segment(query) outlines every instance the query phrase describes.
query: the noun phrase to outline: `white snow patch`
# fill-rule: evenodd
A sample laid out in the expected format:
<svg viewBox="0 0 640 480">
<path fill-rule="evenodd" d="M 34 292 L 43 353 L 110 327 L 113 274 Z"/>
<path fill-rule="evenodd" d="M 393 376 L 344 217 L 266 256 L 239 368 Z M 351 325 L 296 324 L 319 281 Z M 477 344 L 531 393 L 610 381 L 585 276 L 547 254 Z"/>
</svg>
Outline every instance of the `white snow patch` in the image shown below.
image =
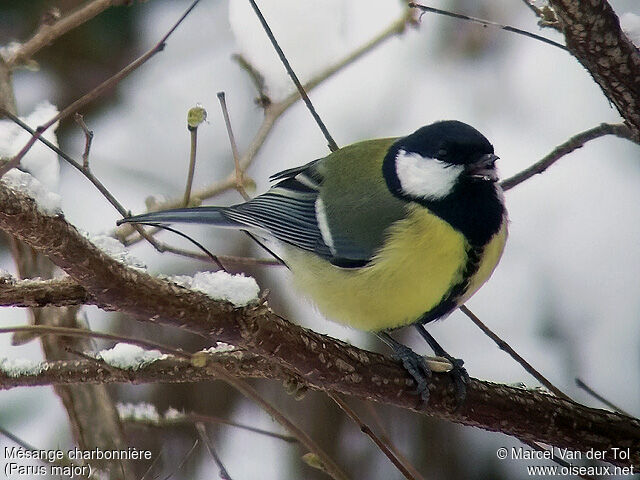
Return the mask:
<svg viewBox="0 0 640 480">
<path fill-rule="evenodd" d="M 60 168 L 57 154 L 41 142 L 37 140 L 21 160 L 20 164 L 22 168 L 37 178 L 39 182 L 43 184 L 46 189 L 55 191 L 59 185 Z M 27 143 L 30 139 L 31 135 L 9 119 L 2 119 L 0 123 L 0 156 L 10 158 L 16 155 Z M 44 124 L 59 113 L 57 108 L 48 101 L 44 101 L 37 105 L 33 112 L 29 116 L 19 118 L 33 129 Z M 57 139 L 54 132 L 58 125 L 57 121 L 43 133 L 41 138 L 45 139 L 57 146 Z"/>
<path fill-rule="evenodd" d="M 138 403 L 117 403 L 117 409 L 121 420 L 126 421 L 150 422 L 155 424 L 159 423 L 161 418 L 155 406 L 149 403 L 143 402 Z"/>
<path fill-rule="evenodd" d="M 90 235 L 83 232 L 88 239 L 97 247 L 105 253 L 119 262 L 136 269 L 141 270 L 146 270 L 146 265 L 132 254 L 116 239 L 107 235 L 100 234 L 96 235 Z"/>
<path fill-rule="evenodd" d="M 101 359 L 111 366 L 122 369 L 137 370 L 157 360 L 167 359 L 167 355 L 157 350 L 146 350 L 138 346 L 124 343 L 118 343 L 113 348 L 101 351 L 97 354 L 97 358 Z"/>
<path fill-rule="evenodd" d="M 20 49 L 22 46 L 21 42 L 13 41 L 5 45 L 0 46 L 0 55 L 6 62 L 10 58 L 14 56 Z"/>
<path fill-rule="evenodd" d="M 206 349 L 202 350 L 202 352 L 213 354 L 233 352 L 237 350 L 235 346 L 222 342 L 217 342 L 217 344 Z"/>
<path fill-rule="evenodd" d="M 182 286 L 205 294 L 216 300 L 228 301 L 237 307 L 245 306 L 258 299 L 259 287 L 254 278 L 239 274 L 233 275 L 223 271 L 218 271 L 214 272 L 198 272 L 193 277 L 182 275 L 168 277 L 168 280 Z"/>
<path fill-rule="evenodd" d="M 3 357 L 0 360 L 0 371 L 11 377 L 18 377 L 24 375 L 37 375 L 46 369 L 46 364 L 28 359 L 19 359 L 21 358 L 11 359 Z"/>
<path fill-rule="evenodd" d="M 54 216 L 62 213 L 61 206 L 61 196 L 50 191 L 39 181 L 33 176 L 27 173 L 21 171 L 14 168 L 9 171 L 2 177 L 1 181 L 10 188 L 26 195 L 32 198 L 36 203 L 39 211 L 45 215 Z"/>
<path fill-rule="evenodd" d="M 620 16 L 620 20 L 621 28 L 633 43 L 640 49 L 640 16 L 630 12 L 626 12 Z"/>
<path fill-rule="evenodd" d="M 164 420 L 171 421 L 175 421 L 184 419 L 186 416 L 184 413 L 172 407 L 169 407 L 165 412 L 163 416 Z"/>
</svg>

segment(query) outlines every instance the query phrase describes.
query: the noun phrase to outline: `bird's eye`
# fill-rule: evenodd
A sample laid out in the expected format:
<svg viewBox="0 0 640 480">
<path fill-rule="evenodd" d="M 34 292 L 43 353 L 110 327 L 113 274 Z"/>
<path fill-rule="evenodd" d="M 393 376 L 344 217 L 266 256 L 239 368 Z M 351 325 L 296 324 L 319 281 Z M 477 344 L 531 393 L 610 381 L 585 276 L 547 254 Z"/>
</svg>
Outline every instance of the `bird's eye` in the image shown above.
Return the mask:
<svg viewBox="0 0 640 480">
<path fill-rule="evenodd" d="M 440 149 L 436 154 L 436 158 L 441 159 L 442 159 L 448 156 L 448 151 L 445 149 Z"/>
</svg>

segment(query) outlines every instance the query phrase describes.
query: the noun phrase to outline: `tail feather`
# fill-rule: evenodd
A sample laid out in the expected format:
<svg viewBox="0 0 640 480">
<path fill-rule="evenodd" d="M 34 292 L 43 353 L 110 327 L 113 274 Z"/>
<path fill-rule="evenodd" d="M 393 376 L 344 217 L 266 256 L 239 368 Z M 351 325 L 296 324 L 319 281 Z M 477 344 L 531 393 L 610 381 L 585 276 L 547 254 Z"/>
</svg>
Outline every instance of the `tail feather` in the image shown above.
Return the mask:
<svg viewBox="0 0 640 480">
<path fill-rule="evenodd" d="M 244 224 L 230 219 L 224 214 L 225 207 L 199 207 L 195 208 L 184 208 L 167 210 L 152 212 L 125 218 L 118 220 L 117 224 L 120 225 L 126 223 L 184 223 L 207 224 L 214 225 L 219 227 L 236 228 L 241 228 L 246 227 Z"/>
</svg>

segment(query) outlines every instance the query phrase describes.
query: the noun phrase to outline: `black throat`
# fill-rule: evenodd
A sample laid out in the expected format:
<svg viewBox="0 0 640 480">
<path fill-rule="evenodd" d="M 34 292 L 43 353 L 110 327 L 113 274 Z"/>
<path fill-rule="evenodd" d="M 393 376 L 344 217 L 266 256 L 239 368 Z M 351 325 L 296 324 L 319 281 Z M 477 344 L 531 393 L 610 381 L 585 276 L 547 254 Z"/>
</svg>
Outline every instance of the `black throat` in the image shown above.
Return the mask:
<svg viewBox="0 0 640 480">
<path fill-rule="evenodd" d="M 404 193 L 396 172 L 395 162 L 398 149 L 392 147 L 387 154 L 383 163 L 383 175 L 389 189 L 395 196 L 407 201 L 419 203 L 424 206 L 464 235 L 472 247 L 484 247 L 500 229 L 504 219 L 505 210 L 498 187 L 495 183 L 462 176 L 449 195 L 441 199 L 435 200 L 410 196 Z"/>
</svg>

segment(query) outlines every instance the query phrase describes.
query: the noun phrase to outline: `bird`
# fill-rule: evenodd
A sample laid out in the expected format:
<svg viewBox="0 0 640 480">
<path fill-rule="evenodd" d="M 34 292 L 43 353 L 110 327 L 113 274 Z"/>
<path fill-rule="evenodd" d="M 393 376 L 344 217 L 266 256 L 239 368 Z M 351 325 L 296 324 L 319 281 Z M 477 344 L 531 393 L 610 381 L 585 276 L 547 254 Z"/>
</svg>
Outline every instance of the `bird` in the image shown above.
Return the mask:
<svg viewBox="0 0 640 480">
<path fill-rule="evenodd" d="M 315 303 L 327 319 L 361 330 L 372 331 L 390 346 L 416 384 L 416 392 L 427 402 L 429 397 L 428 379 L 432 375 L 425 358 L 393 338 L 389 332 L 412 324 L 437 355 L 450 359 L 457 400 L 463 401 L 469 377 L 461 361 L 449 355 L 423 326 L 446 317 L 471 297 L 491 276 L 501 257 L 507 240 L 508 218 L 496 166 L 498 158 L 490 141 L 471 125 L 455 120 L 442 120 L 422 127 L 407 136 L 366 140 L 343 147 L 320 159 L 271 175 L 273 186 L 265 193 L 234 206 L 205 206 L 157 211 L 121 219 L 117 223 L 191 223 L 243 230 L 287 266 L 298 289 Z"/>
</svg>

